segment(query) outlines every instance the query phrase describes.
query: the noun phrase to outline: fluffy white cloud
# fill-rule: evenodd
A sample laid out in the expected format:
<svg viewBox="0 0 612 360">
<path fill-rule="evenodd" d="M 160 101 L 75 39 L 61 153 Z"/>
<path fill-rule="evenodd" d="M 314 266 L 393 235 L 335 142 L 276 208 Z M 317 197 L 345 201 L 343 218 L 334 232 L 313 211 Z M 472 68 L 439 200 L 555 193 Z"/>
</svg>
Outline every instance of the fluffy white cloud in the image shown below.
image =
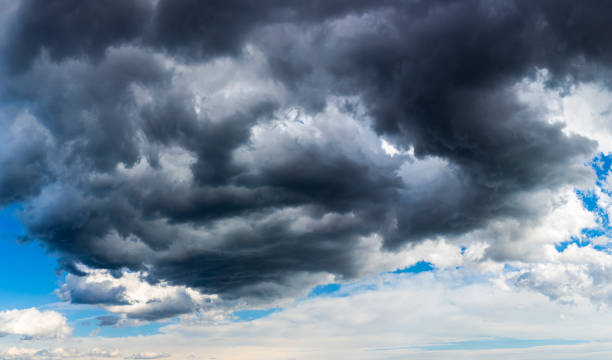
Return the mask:
<svg viewBox="0 0 612 360">
<path fill-rule="evenodd" d="M 210 306 L 219 298 L 215 295 L 206 295 L 185 286 L 173 286 L 163 282 L 152 285 L 143 279 L 148 274 L 123 271 L 119 276 L 113 276 L 108 270 L 94 270 L 82 267 L 86 273 L 85 277 L 68 274 L 64 283 L 57 293 L 62 300 L 76 303 L 98 305 L 113 313 L 125 315 L 121 317 L 102 317 L 101 321 L 103 325 L 126 324 L 135 324 L 142 321 L 159 320 L 203 310 L 208 310 L 209 317 L 214 318 L 213 311 Z"/>
<path fill-rule="evenodd" d="M 64 338 L 71 335 L 72 329 L 67 325 L 65 317 L 59 313 L 54 311 L 40 311 L 34 308 L 19 310 L 9 310 L 0 312 L 0 334 L 5 336 L 8 335 L 14 335 L 21 336 L 25 338 L 35 339 L 56 338 Z"/>
<path fill-rule="evenodd" d="M 518 271 L 506 274 L 508 281 L 519 287 L 526 287 L 534 289 L 547 296 L 552 300 L 556 300 L 565 303 L 574 304 L 585 298 L 604 310 L 612 305 L 612 255 L 595 249 L 591 246 L 580 247 L 575 244 L 570 244 L 563 252 L 558 254 L 552 261 L 533 264 L 521 267 Z"/>
<path fill-rule="evenodd" d="M 514 201 L 527 204 L 526 211 L 532 215 L 520 220 L 509 218 L 492 221 L 484 227 L 462 236 L 450 239 L 453 243 L 466 245 L 481 243 L 488 244 L 483 259 L 492 260 L 502 265 L 506 262 L 527 264 L 554 261 L 558 256 L 555 245 L 574 239 L 586 239 L 581 230 L 591 228 L 598 228 L 597 218 L 595 214 L 585 209 L 574 188 L 567 187 L 556 193 L 545 190 L 534 193 L 522 195 Z"/>
</svg>

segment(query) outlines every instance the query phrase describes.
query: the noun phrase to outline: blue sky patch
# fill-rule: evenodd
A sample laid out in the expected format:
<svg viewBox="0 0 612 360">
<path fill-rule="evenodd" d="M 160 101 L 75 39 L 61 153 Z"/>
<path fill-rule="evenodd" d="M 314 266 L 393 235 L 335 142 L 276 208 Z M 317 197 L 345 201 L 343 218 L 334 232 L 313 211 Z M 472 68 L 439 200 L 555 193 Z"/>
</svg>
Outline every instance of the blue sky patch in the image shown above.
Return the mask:
<svg viewBox="0 0 612 360">
<path fill-rule="evenodd" d="M 18 218 L 17 214 L 20 209 L 19 205 L 11 205 L 0 210 L 0 285 L 0 308 L 4 309 L 23 308 L 31 307 L 54 302 L 58 300 L 53 292 L 57 287 L 60 278 L 56 273 L 57 263 L 54 257 L 47 253 L 37 241 L 20 242 L 19 238 L 25 234 L 23 227 Z"/>
<path fill-rule="evenodd" d="M 585 247 L 591 244 L 591 242 L 587 240 L 581 239 L 572 236 L 571 240 L 561 242 L 555 245 L 556 250 L 559 252 L 563 252 L 569 245 L 574 244 L 578 246 L 579 247 Z"/>
<path fill-rule="evenodd" d="M 580 247 L 591 245 L 590 239 L 603 236 L 612 236 L 612 228 L 610 225 L 609 215 L 606 210 L 600 207 L 598 203 L 599 199 L 596 192 L 591 190 L 577 190 L 576 194 L 582 202 L 584 208 L 594 214 L 599 227 L 597 228 L 586 228 L 581 231 L 582 238 L 573 237 L 569 240 L 559 242 L 555 247 L 558 252 L 563 252 L 570 244 L 574 244 Z M 612 167 L 612 155 L 600 154 L 591 161 L 590 165 L 594 171 L 597 177 L 596 184 L 600 191 L 606 193 L 606 191 L 603 187 L 604 183 L 607 179 Z M 600 251 L 607 251 L 609 247 L 602 245 L 595 245 L 594 248 Z"/>
<path fill-rule="evenodd" d="M 423 272 L 432 271 L 436 268 L 429 262 L 424 261 L 420 261 L 411 266 L 401 269 L 396 270 L 391 273 L 397 274 L 400 273 L 419 273 Z"/>
<path fill-rule="evenodd" d="M 341 287 L 341 285 L 336 283 L 331 283 L 329 284 L 323 285 L 319 285 L 312 289 L 308 296 L 308 297 L 312 297 L 323 296 L 333 294 L 339 291 Z"/>
<path fill-rule="evenodd" d="M 517 272 L 521 270 L 520 269 L 511 265 L 507 264 L 504 264 L 503 273 Z"/>
<path fill-rule="evenodd" d="M 594 170 L 597 176 L 598 180 L 605 181 L 612 170 L 612 155 L 608 154 L 601 153 L 595 157 L 591 163 L 591 166 Z"/>
<path fill-rule="evenodd" d="M 268 316 L 273 313 L 281 311 L 281 308 L 273 308 L 267 309 L 262 310 L 258 309 L 246 310 L 236 311 L 231 314 L 234 320 L 239 322 L 244 321 L 251 321 L 262 318 Z"/>
</svg>

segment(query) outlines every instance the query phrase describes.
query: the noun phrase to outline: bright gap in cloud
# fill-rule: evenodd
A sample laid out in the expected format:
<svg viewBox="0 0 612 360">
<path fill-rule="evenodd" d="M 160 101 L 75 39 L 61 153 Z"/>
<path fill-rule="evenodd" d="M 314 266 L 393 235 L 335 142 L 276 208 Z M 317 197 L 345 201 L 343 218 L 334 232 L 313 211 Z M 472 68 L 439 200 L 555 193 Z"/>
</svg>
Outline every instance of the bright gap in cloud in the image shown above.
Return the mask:
<svg viewBox="0 0 612 360">
<path fill-rule="evenodd" d="M 390 156 L 394 156 L 400 154 L 400 151 L 394 146 L 383 139 L 381 139 L 381 147 L 386 154 Z"/>
</svg>

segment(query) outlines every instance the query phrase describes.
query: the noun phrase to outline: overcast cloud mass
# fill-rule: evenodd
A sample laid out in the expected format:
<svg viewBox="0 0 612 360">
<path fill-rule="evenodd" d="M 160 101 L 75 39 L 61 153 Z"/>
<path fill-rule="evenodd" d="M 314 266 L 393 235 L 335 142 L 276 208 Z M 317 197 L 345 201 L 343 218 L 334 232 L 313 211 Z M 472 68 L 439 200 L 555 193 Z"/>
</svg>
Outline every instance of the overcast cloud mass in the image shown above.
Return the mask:
<svg viewBox="0 0 612 360">
<path fill-rule="evenodd" d="M 612 149 L 610 78 L 612 67 L 612 3 L 607 1 L 345 0 L 324 1 L 68 0 L 0 0 L 0 207 L 19 206 L 18 216 L 25 230 L 20 242 L 38 241 L 58 259 L 59 270 L 68 272 L 55 292 L 61 301 L 75 305 L 94 305 L 111 313 L 92 319 L 101 326 L 131 326 L 185 315 L 213 325 L 227 320 L 234 310 L 283 308 L 308 295 L 315 286 L 331 283 L 352 284 L 425 261 L 438 271 L 459 271 L 462 275 L 432 275 L 440 285 L 403 285 L 437 297 L 439 286 L 453 288 L 454 277 L 490 278 L 498 291 L 531 291 L 555 305 L 588 303 L 601 310 L 612 304 L 612 256 L 607 249 L 610 196 L 608 152 Z M 70 334 L 61 313 L 22 313 L 59 320 L 60 330 L 19 331 L 2 324 L 2 317 L 19 317 L 21 313 L 1 312 L 0 332 L 35 337 Z M 98 348 L 72 352 L 70 357 L 117 357 L 119 353 Z M 49 354 L 16 348 L 4 358 L 43 358 Z M 172 356 L 144 348 L 125 358 L 150 359 Z"/>
</svg>

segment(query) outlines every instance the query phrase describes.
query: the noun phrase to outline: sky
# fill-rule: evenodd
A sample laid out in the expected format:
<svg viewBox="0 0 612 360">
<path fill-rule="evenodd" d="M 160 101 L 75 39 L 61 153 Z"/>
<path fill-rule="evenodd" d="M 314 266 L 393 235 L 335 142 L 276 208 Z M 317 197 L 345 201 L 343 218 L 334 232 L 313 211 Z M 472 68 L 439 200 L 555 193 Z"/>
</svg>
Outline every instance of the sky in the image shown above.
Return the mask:
<svg viewBox="0 0 612 360">
<path fill-rule="evenodd" d="M 612 209 L 612 3 L 607 1 L 531 0 L 480 1 L 474 0 L 211 0 L 0 0 L 0 360 L 90 359 L 609 359 L 612 349 L 612 230 L 609 216 Z"/>
</svg>

